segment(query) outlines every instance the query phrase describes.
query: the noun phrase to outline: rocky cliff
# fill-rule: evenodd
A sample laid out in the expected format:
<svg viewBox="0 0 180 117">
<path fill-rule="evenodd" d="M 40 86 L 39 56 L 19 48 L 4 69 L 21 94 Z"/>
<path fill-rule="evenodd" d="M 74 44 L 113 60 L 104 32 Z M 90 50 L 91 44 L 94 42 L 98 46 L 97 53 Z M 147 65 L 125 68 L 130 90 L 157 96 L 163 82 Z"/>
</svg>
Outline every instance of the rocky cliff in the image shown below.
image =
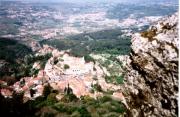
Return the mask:
<svg viewBox="0 0 180 117">
<path fill-rule="evenodd" d="M 127 69 L 127 73 L 125 79 L 125 83 L 122 89 L 128 105 L 128 116 L 139 117 L 173 117 L 177 116 L 178 107 L 177 103 L 178 91 L 178 50 L 179 52 L 178 45 L 178 13 L 160 20 L 156 25 L 150 27 L 148 31 L 142 32 L 143 33 L 134 34 L 132 38 L 132 50 L 129 59 L 130 59 L 126 69 Z"/>
</svg>

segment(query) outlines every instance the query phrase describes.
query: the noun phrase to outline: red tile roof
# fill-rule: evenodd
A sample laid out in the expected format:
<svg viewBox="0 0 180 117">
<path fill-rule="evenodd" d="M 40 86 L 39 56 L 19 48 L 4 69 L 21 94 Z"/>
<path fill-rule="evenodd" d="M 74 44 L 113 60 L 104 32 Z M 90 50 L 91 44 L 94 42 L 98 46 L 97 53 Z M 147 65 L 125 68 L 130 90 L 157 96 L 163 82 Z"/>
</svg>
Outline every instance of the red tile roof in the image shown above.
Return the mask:
<svg viewBox="0 0 180 117">
<path fill-rule="evenodd" d="M 13 92 L 14 91 L 10 91 L 12 90 L 5 88 L 7 89 L 0 89 L 1 94 L 5 96 L 12 96 Z"/>
<path fill-rule="evenodd" d="M 27 83 L 27 86 L 30 87 L 35 84 L 34 83 L 34 82 L 31 81 Z"/>
<path fill-rule="evenodd" d="M 29 87 L 25 85 L 26 86 L 22 87 L 22 90 L 25 91 L 29 89 Z"/>
<path fill-rule="evenodd" d="M 41 80 L 43 78 L 41 77 L 36 77 L 32 80 Z"/>
<path fill-rule="evenodd" d="M 6 84 L 7 82 L 0 80 L 0 84 Z"/>
</svg>

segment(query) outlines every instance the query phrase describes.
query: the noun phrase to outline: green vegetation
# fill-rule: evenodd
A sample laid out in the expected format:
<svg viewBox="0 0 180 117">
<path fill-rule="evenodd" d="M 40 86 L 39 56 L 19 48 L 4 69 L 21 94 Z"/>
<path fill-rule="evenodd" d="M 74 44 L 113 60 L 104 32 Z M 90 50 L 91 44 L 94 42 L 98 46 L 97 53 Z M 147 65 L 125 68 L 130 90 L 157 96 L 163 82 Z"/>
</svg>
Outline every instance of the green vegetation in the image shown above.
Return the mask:
<svg viewBox="0 0 180 117">
<path fill-rule="evenodd" d="M 22 64 L 21 62 L 19 69 L 21 69 L 21 71 L 18 71 L 16 75 L 16 77 L 30 76 L 37 75 L 39 70 L 42 69 L 44 69 L 45 65 L 47 61 L 52 55 L 53 54 L 48 53 L 44 55 L 33 56 L 35 55 L 27 55 L 24 59 Z M 34 62 L 38 62 L 40 63 L 40 67 L 42 68 L 39 69 L 33 69 L 32 67 L 34 63 Z"/>
<path fill-rule="evenodd" d="M 43 96 L 46 97 L 52 92 L 52 89 L 50 85 L 49 84 L 45 86 L 44 85 Z"/>
<path fill-rule="evenodd" d="M 122 75 L 118 76 L 114 75 L 115 76 L 111 75 L 113 76 L 105 76 L 105 79 L 107 83 L 121 84 L 123 84 L 123 82 L 124 76 Z"/>
<path fill-rule="evenodd" d="M 98 60 L 95 60 L 99 62 L 101 66 L 106 68 L 110 75 L 107 76 L 106 74 L 105 79 L 108 84 L 109 83 L 118 84 L 122 84 L 123 82 L 124 77 L 123 75 L 125 71 L 124 67 L 122 66 L 122 62 L 117 59 L 116 57 L 117 57 L 116 55 L 104 54 L 102 55 L 101 56 L 105 59 L 96 59 Z M 120 74 L 123 73 L 122 75 Z"/>
<path fill-rule="evenodd" d="M 67 37 L 68 39 L 75 40 L 85 40 L 83 41 L 92 40 L 102 40 L 100 39 L 104 40 L 115 39 L 119 39 L 119 38 L 123 33 L 122 34 L 121 29 L 110 29 L 108 30 L 103 30 L 89 33 L 85 33 L 76 35 L 74 35 Z"/>
<path fill-rule="evenodd" d="M 69 69 L 71 67 L 69 65 L 65 64 L 64 67 L 64 69 Z"/>
<path fill-rule="evenodd" d="M 121 33 L 120 29 L 111 29 L 113 30 L 108 30 L 95 32 L 86 34 L 72 35 L 74 36 L 67 37 L 67 39 L 59 40 L 53 40 L 41 41 L 41 44 L 47 44 L 57 48 L 60 50 L 65 50 L 70 49 L 70 54 L 77 57 L 82 57 L 87 55 L 91 53 L 101 54 L 105 54 L 120 55 L 124 55 L 129 53 L 130 51 L 130 38 L 126 37 L 121 37 L 122 31 Z M 88 37 L 90 38 L 87 38 Z"/>
<path fill-rule="evenodd" d="M 122 75 L 120 76 L 116 76 L 115 79 L 116 77 L 116 82 L 119 84 L 123 84 L 123 82 L 124 76 Z"/>
<path fill-rule="evenodd" d="M 1 60 L 5 60 L 10 63 L 16 63 L 17 59 L 21 59 L 19 60 L 23 59 L 24 56 L 28 54 L 32 53 L 31 49 L 15 40 L 4 38 L 0 38 L 0 58 Z"/>
<path fill-rule="evenodd" d="M 89 55 L 85 55 L 84 58 L 85 62 L 88 62 L 86 63 L 91 62 L 95 63 L 95 60 Z"/>
<path fill-rule="evenodd" d="M 73 93 L 65 93 L 63 97 L 62 97 L 60 101 L 57 101 L 56 96 L 58 93 L 57 91 L 53 91 L 49 84 L 44 87 L 44 89 L 43 96 L 39 97 L 34 100 L 29 100 L 29 101 L 25 103 L 19 102 L 19 101 L 23 99 L 22 97 L 17 100 L 19 105 L 22 105 L 16 109 L 24 116 L 27 114 L 31 116 L 41 117 L 50 116 L 75 117 L 100 117 L 109 116 L 113 115 L 113 117 L 118 117 L 124 113 L 126 111 L 124 105 L 119 101 L 113 100 L 110 96 L 106 95 L 102 97 L 98 97 L 97 99 L 92 98 L 88 96 L 82 96 L 78 99 Z M 4 104 L 4 100 L 6 99 L 3 99 L 3 103 L 1 100 L 0 101 L 0 104 Z M 0 94 L 0 99 L 2 100 L 1 96 Z M 13 110 L 15 106 L 11 108 Z M 19 110 L 22 108 L 23 111 Z M 66 89 L 70 89 L 70 86 L 69 88 Z M 16 112 L 13 111 L 15 114 Z M 12 101 L 11 104 L 13 104 Z M 7 111 L 8 110 L 4 111 L 7 112 Z"/>
<path fill-rule="evenodd" d="M 96 91 L 101 92 L 103 91 L 101 87 L 97 82 L 96 84 L 95 84 L 91 86 L 92 88 L 92 92 Z"/>
<path fill-rule="evenodd" d="M 55 57 L 54 61 L 55 66 L 57 64 L 59 60 L 56 58 Z"/>
<path fill-rule="evenodd" d="M 118 117 L 125 112 L 125 108 L 120 101 L 116 101 L 107 96 L 101 97 L 96 100 L 88 96 L 84 96 L 79 99 L 74 100 L 67 102 L 65 102 L 62 100 L 58 102 L 48 103 L 46 103 L 52 101 L 52 99 L 49 100 L 48 97 L 46 100 L 47 102 L 42 105 L 37 104 L 42 102 L 35 103 L 40 106 L 39 107 L 35 109 L 40 110 L 41 110 L 42 113 L 38 113 L 38 116 L 42 116 L 43 113 L 46 113 L 51 114 L 55 116 L 55 115 L 79 117 L 91 117 L 108 116 L 109 114 L 110 113 L 114 115 L 113 117 Z M 67 97 L 67 95 L 63 97 L 63 98 Z M 47 110 L 46 108 L 51 108 Z M 51 93 L 50 95 L 52 95 Z M 49 101 L 47 101 L 48 99 Z M 35 100 L 34 102 L 36 102 Z"/>
<path fill-rule="evenodd" d="M 64 60 L 65 59 L 59 58 L 59 61 L 63 62 Z"/>
<path fill-rule="evenodd" d="M 34 53 L 26 46 L 18 42 L 19 41 L 4 38 L 0 38 L 0 59 L 3 60 L 4 60 L 4 67 L 3 65 L 0 69 L 0 75 L 1 79 L 6 81 L 8 82 L 12 82 L 12 83 L 18 80 L 20 80 L 21 77 L 25 77 L 30 76 L 37 75 L 40 69 L 33 69 L 32 67 L 34 63 L 35 62 L 39 62 L 41 66 L 41 68 L 42 70 L 45 66 L 45 64 L 47 61 L 52 55 L 50 54 L 35 56 L 34 57 Z"/>
<path fill-rule="evenodd" d="M 64 96 L 60 101 L 57 101 L 56 98 L 57 92 L 53 91 L 52 88 L 47 85 L 47 86 L 44 92 L 44 96 L 39 97 L 34 100 L 29 100 L 28 102 L 24 103 L 23 102 L 23 94 L 13 94 L 13 98 L 4 98 L 0 93 L 0 110 L 1 114 L 8 116 L 29 117 L 45 117 L 49 116 L 56 117 L 54 116 L 71 117 L 110 117 L 108 116 L 118 117 L 123 114 L 126 110 L 124 106 L 121 102 L 114 100 L 111 97 L 107 96 L 99 97 L 96 99 L 92 98 L 88 96 L 83 96 L 79 99 L 74 95 L 72 93 Z"/>
<path fill-rule="evenodd" d="M 17 76 L 23 76 L 26 71 L 24 64 L 23 65 L 24 61 L 23 60 L 26 55 L 32 53 L 31 49 L 15 40 L 4 38 L 0 38 L 0 60 L 4 60 L 3 64 L 5 64 L 0 67 L 0 75 L 1 79 L 6 81 L 8 82 L 12 82 L 12 83 L 19 79 L 20 77 Z M 26 68 L 28 68 L 27 66 Z"/>
<path fill-rule="evenodd" d="M 39 71 L 39 69 L 32 68 L 31 70 L 30 68 L 30 72 L 29 75 L 31 76 L 35 75 L 36 77 Z"/>
<path fill-rule="evenodd" d="M 38 61 L 43 62 L 47 62 L 47 61 L 51 56 L 52 58 L 52 54 L 50 53 L 48 53 L 44 55 L 36 55 L 38 56 L 29 55 L 24 58 L 24 61 L 27 63 L 25 64 L 30 64 Z"/>
</svg>

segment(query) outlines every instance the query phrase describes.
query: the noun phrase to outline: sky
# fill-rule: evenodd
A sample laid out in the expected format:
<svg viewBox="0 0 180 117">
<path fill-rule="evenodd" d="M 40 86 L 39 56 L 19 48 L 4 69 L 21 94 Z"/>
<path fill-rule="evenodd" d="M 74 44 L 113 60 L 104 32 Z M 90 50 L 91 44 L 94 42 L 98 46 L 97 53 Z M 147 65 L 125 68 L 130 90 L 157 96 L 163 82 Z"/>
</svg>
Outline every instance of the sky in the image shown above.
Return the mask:
<svg viewBox="0 0 180 117">
<path fill-rule="evenodd" d="M 74 3 L 87 2 L 109 2 L 110 3 L 114 2 L 125 3 L 123 2 L 130 3 L 145 2 L 161 2 L 159 1 L 163 2 L 167 2 L 168 1 L 173 2 L 177 2 L 178 4 L 178 0 L 2 0 L 5 1 L 21 1 L 36 2 L 70 2 Z"/>
<path fill-rule="evenodd" d="M 5 1 L 30 1 L 35 2 L 33 1 L 40 2 L 75 2 L 73 3 L 78 2 L 125 2 L 129 0 L 2 0 Z"/>
</svg>

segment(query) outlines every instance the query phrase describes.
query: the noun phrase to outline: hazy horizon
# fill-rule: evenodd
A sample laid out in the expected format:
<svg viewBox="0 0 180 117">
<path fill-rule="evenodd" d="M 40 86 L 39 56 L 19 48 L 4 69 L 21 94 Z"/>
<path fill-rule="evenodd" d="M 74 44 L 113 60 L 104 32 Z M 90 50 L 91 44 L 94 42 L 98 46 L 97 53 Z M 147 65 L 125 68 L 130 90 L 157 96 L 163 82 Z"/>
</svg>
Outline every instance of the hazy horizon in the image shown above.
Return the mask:
<svg viewBox="0 0 180 117">
<path fill-rule="evenodd" d="M 31 2 L 47 2 L 45 3 L 50 2 L 50 3 L 59 2 L 63 2 L 78 3 L 85 3 L 83 2 L 90 3 L 98 3 L 96 2 L 101 3 L 99 2 L 106 3 L 136 3 L 140 2 L 153 3 L 165 2 L 178 3 L 178 0 L 50 0 L 52 1 L 46 0 L 0 0 L 3 1 L 19 1 L 24 2 L 22 1 Z"/>
</svg>

